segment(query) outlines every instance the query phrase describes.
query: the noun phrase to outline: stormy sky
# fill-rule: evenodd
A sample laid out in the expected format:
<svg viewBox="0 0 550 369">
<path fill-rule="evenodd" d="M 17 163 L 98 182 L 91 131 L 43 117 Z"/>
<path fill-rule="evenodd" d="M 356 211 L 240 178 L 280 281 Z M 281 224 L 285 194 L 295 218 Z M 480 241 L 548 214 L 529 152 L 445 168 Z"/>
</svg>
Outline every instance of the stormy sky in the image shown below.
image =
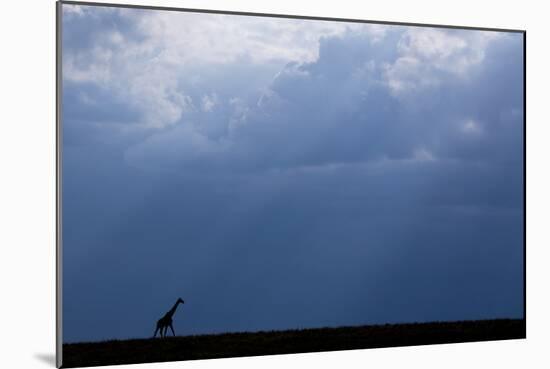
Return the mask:
<svg viewBox="0 0 550 369">
<path fill-rule="evenodd" d="M 181 296 L 186 301 L 173 318 L 177 335 L 385 323 L 523 317 L 523 34 L 514 33 L 128 9 L 87 6 L 63 5 L 62 77 L 63 81 L 62 130 L 63 313 L 65 342 L 152 336 L 157 319 Z"/>
</svg>

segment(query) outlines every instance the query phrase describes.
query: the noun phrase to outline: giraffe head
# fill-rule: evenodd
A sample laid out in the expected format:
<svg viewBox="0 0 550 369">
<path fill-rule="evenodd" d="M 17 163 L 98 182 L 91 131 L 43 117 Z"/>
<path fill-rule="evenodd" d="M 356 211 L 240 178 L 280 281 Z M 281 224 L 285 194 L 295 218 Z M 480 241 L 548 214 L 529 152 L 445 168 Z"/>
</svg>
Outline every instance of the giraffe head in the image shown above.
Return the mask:
<svg viewBox="0 0 550 369">
<path fill-rule="evenodd" d="M 180 298 L 178 298 L 177 302 L 180 303 L 184 304 L 184 300 Z"/>
</svg>

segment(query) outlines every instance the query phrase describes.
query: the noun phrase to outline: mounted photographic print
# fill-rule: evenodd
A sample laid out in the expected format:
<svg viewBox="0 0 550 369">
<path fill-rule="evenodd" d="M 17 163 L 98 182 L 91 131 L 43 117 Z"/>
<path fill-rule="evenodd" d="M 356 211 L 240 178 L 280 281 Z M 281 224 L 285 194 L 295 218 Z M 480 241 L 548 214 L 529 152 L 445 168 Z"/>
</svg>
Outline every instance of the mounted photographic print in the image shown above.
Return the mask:
<svg viewBox="0 0 550 369">
<path fill-rule="evenodd" d="M 520 31 L 137 6 L 58 2 L 58 366 L 75 367 L 218 358 L 525 338 L 525 31 Z"/>
</svg>

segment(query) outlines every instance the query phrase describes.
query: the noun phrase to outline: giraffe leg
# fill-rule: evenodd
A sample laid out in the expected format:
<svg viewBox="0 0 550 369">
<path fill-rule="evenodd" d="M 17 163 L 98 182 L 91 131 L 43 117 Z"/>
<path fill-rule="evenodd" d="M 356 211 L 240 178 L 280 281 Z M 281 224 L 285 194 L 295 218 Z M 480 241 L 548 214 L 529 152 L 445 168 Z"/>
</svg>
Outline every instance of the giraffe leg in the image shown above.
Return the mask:
<svg viewBox="0 0 550 369">
<path fill-rule="evenodd" d="M 159 323 L 157 323 L 157 329 L 155 329 L 155 334 L 153 336 L 154 339 L 157 335 L 157 332 L 161 338 L 162 336 L 162 325 Z"/>
<path fill-rule="evenodd" d="M 173 334 L 173 336 L 175 336 L 175 332 L 174 331 L 173 326 L 171 323 L 169 326 Z"/>
</svg>

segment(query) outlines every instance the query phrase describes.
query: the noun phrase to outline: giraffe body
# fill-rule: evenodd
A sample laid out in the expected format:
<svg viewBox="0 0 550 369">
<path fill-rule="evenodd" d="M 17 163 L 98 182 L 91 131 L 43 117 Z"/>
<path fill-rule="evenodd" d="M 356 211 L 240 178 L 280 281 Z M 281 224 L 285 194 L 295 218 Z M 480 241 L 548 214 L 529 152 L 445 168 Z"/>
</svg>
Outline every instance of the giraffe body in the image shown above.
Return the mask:
<svg viewBox="0 0 550 369">
<path fill-rule="evenodd" d="M 169 327 L 175 337 L 175 332 L 173 326 L 173 320 L 172 318 L 179 304 L 183 304 L 184 302 L 180 297 L 171 309 L 162 317 L 158 320 L 156 325 L 156 329 L 154 333 L 154 339 L 159 332 L 161 337 L 165 337 L 167 331 Z"/>
</svg>

